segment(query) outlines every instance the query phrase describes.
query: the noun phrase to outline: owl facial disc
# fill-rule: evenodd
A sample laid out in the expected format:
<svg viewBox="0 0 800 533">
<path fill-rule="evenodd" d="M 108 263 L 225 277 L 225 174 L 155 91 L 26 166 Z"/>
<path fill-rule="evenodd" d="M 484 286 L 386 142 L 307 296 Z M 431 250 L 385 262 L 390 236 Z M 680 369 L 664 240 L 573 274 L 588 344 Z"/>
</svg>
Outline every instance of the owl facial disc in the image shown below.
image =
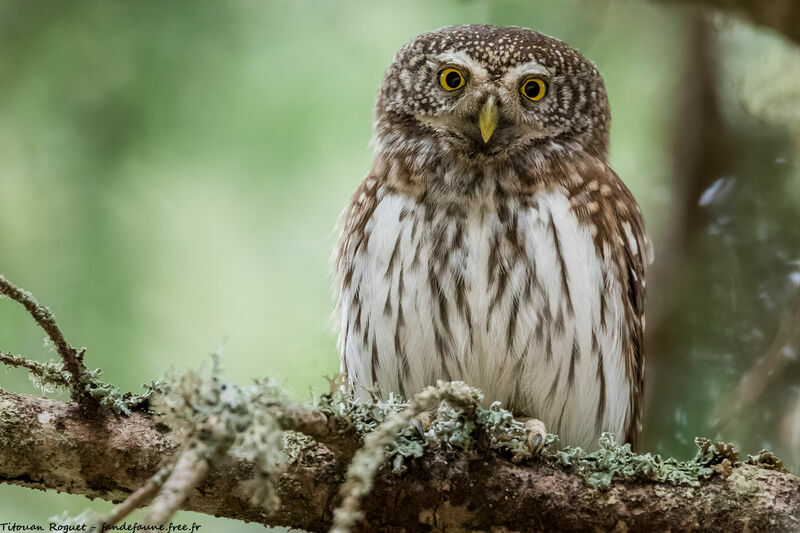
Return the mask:
<svg viewBox="0 0 800 533">
<path fill-rule="evenodd" d="M 608 151 L 610 111 L 602 77 L 596 67 L 579 52 L 559 40 L 525 28 L 482 25 L 449 26 L 415 37 L 399 50 L 385 74 L 376 106 L 375 145 L 389 153 L 454 155 L 476 166 L 529 157 L 539 161 L 551 152 L 582 151 L 605 157 Z"/>
</svg>

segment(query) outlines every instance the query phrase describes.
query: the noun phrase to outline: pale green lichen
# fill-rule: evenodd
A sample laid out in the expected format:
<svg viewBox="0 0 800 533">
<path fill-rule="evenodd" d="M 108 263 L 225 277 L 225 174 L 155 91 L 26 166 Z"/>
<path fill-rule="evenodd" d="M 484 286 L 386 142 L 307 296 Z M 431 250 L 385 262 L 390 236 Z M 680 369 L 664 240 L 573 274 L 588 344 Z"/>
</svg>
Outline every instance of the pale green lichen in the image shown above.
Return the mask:
<svg viewBox="0 0 800 533">
<path fill-rule="evenodd" d="M 786 468 L 781 460 L 775 456 L 773 452 L 763 449 L 758 454 L 754 455 L 748 455 L 747 459 L 744 463 L 760 467 L 761 468 L 783 472 L 789 472 L 788 468 Z"/>
<path fill-rule="evenodd" d="M 619 445 L 612 434 L 604 433 L 599 440 L 599 449 L 589 454 L 580 448 L 568 447 L 560 450 L 546 451 L 544 455 L 545 459 L 558 466 L 567 468 L 583 476 L 589 485 L 602 490 L 607 488 L 614 481 L 652 481 L 680 485 L 699 486 L 701 481 L 717 474 L 727 477 L 738 460 L 738 453 L 731 443 L 716 442 L 703 438 L 694 439 L 699 450 L 693 459 L 686 461 L 679 461 L 673 458 L 664 459 L 658 454 L 632 452 L 629 444 Z"/>
<path fill-rule="evenodd" d="M 286 459 L 282 452 L 283 433 L 270 410 L 273 406 L 287 402 L 284 394 L 274 380 L 257 380 L 252 386 L 241 386 L 223 383 L 220 379 L 219 357 L 215 354 L 210 370 L 190 371 L 160 383 L 156 394 L 149 398 L 151 408 L 170 428 L 185 427 L 188 431 L 188 441 L 200 441 L 209 452 L 208 460 L 213 463 L 217 458 L 226 454 L 252 461 L 256 467 L 256 477 L 245 483 L 245 489 L 252 492 L 251 503 L 270 511 L 277 509 L 279 503 L 276 487 L 278 467 Z"/>
<path fill-rule="evenodd" d="M 162 384 L 161 379 L 144 385 L 145 392 L 141 394 L 124 393 L 116 386 L 106 383 L 101 379 L 102 370 L 98 368 L 94 370 L 86 369 L 83 383 L 76 385 L 70 372 L 66 370 L 62 361 L 52 360 L 42 363 L 17 355 L 4 352 L 0 352 L 0 362 L 10 367 L 23 368 L 28 371 L 28 377 L 34 386 L 46 394 L 57 394 L 66 392 L 70 387 L 79 386 L 92 398 L 115 414 L 129 415 L 131 410 L 146 404 L 151 396 Z"/>
<path fill-rule="evenodd" d="M 329 382 L 330 391 L 320 396 L 315 405 L 318 410 L 326 414 L 334 415 L 348 423 L 361 435 L 371 432 L 390 415 L 401 411 L 408 407 L 408 403 L 402 396 L 390 393 L 387 399 L 383 399 L 378 395 L 374 393 L 370 399 L 365 399 L 350 392 L 341 375 L 336 374 L 333 378 L 326 376 Z"/>
<path fill-rule="evenodd" d="M 134 409 L 151 409 L 171 428 L 186 427 L 191 439 L 200 439 L 215 456 L 227 454 L 251 460 L 256 466 L 256 478 L 247 483 L 253 494 L 253 502 L 269 510 L 277 507 L 276 472 L 286 456 L 294 460 L 315 444 L 309 436 L 281 430 L 270 409 L 289 402 L 274 380 L 261 380 L 245 387 L 221 383 L 219 358 L 215 355 L 210 370 L 194 371 L 145 384 L 143 394 L 122 393 L 119 389 L 102 381 L 100 369 L 86 371 L 83 386 L 90 397 L 115 413 L 127 415 Z M 498 402 L 483 408 L 481 392 L 465 385 L 440 383 L 439 387 L 452 386 L 424 417 L 393 429 L 392 438 L 381 445 L 393 471 L 402 473 L 411 459 L 421 457 L 429 449 L 467 452 L 482 444 L 517 462 L 531 459 L 526 427 Z M 695 486 L 714 475 L 729 476 L 739 459 L 733 445 L 697 438 L 698 452 L 692 460 L 682 461 L 649 453 L 633 453 L 629 445 L 618 445 L 611 434 L 602 434 L 597 450 L 590 453 L 578 448 L 553 449 L 554 435 L 550 435 L 539 459 L 582 475 L 590 486 L 605 490 L 613 481 L 648 481 Z M 385 399 L 376 392 L 366 399 L 352 393 L 340 375 L 330 379 L 330 392 L 321 396 L 314 407 L 323 413 L 335 416 L 363 439 L 394 416 L 407 410 L 411 404 L 399 395 L 389 394 Z M 0 351 L 0 363 L 27 369 L 32 380 L 46 393 L 74 386 L 70 374 L 59 361 L 40 363 Z M 769 451 L 763 450 L 744 462 L 763 468 L 785 471 L 783 463 Z"/>
<path fill-rule="evenodd" d="M 407 429 L 415 417 L 432 410 L 445 401 L 449 404 L 463 411 L 471 418 L 481 399 L 479 391 L 459 381 L 447 382 L 438 381 L 436 386 L 426 387 L 415 395 L 411 400 L 408 407 L 401 412 L 392 414 L 373 431 L 365 436 L 363 445 L 353 457 L 340 491 L 342 503 L 334 512 L 334 521 L 331 533 L 347 533 L 361 516 L 360 503 L 363 497 L 371 491 L 374 476 L 385 460 L 385 450 L 397 439 L 397 435 Z"/>
<path fill-rule="evenodd" d="M 738 462 L 738 453 L 732 444 L 701 438 L 695 440 L 698 450 L 694 458 L 684 461 L 649 453 L 634 453 L 629 445 L 619 445 L 612 434 L 603 434 L 599 439 L 597 451 L 589 452 L 576 448 L 555 449 L 553 445 L 558 436 L 549 435 L 539 459 L 557 467 L 567 469 L 582 475 L 590 486 L 605 490 L 613 481 L 649 481 L 681 485 L 697 486 L 704 480 L 716 475 L 727 477 Z M 386 457 L 394 472 L 403 472 L 411 459 L 420 457 L 429 449 L 439 449 L 467 451 L 473 449 L 481 439 L 486 439 L 490 448 L 518 463 L 531 458 L 525 425 L 497 401 L 486 408 L 479 405 L 469 414 L 443 400 L 430 417 L 430 424 L 424 428 L 424 439 L 419 430 L 420 424 L 411 424 L 398 431 L 394 439 L 386 448 Z M 348 392 L 339 376 L 331 380 L 331 392 L 320 397 L 317 408 L 324 412 L 343 416 L 363 436 L 372 431 L 392 414 L 404 410 L 410 404 L 398 395 L 390 395 L 385 400 L 376 394 L 370 399 L 366 400 Z M 783 469 L 783 465 L 771 452 L 763 451 L 756 456 L 750 456 L 746 462 L 765 468 Z M 482 401 L 481 393 L 475 390 L 478 402 Z"/>
<path fill-rule="evenodd" d="M 107 408 L 117 415 L 129 415 L 132 409 L 147 403 L 151 397 L 160 387 L 164 386 L 164 382 L 160 380 L 153 381 L 148 384 L 144 384 L 145 392 L 140 394 L 124 393 L 116 386 L 105 382 L 101 379 L 102 371 L 99 367 L 93 370 L 86 369 L 86 374 L 87 378 L 83 386 L 87 394 L 102 406 Z"/>
<path fill-rule="evenodd" d="M 480 405 L 483 399 L 482 393 L 476 389 L 471 389 L 476 396 L 477 404 L 472 412 L 466 413 L 464 409 L 453 406 L 445 400 L 431 413 L 429 426 L 424 427 L 418 422 L 400 430 L 386 450 L 386 455 L 396 473 L 403 471 L 408 459 L 421 457 L 426 449 L 471 450 L 476 446 L 476 430 L 480 430 L 487 438 L 489 447 L 507 455 L 517 463 L 531 456 L 527 443 L 527 432 L 523 423 L 515 419 L 510 411 L 502 408 L 500 402 L 496 402 L 485 408 Z M 369 399 L 362 398 L 348 391 L 339 375 L 329 379 L 332 391 L 321 396 L 316 406 L 320 411 L 344 418 L 362 436 L 371 432 L 391 415 L 403 411 L 410 404 L 399 395 L 391 394 L 384 400 L 376 393 Z"/>
<path fill-rule="evenodd" d="M 25 368 L 28 372 L 28 377 L 35 387 L 45 393 L 52 393 L 59 392 L 69 387 L 70 375 L 64 368 L 62 362 L 53 360 L 43 363 L 38 362 L 18 355 L 5 352 L 0 352 L 0 362 L 10 367 Z"/>
<path fill-rule="evenodd" d="M 285 430 L 282 436 L 282 449 L 289 463 L 296 463 L 305 451 L 316 448 L 316 441 L 311 437 L 302 433 L 290 430 Z"/>
<path fill-rule="evenodd" d="M 530 458 L 531 453 L 528 441 L 528 433 L 524 423 L 516 419 L 510 411 L 502 408 L 501 402 L 493 402 L 488 409 L 478 408 L 477 413 L 476 423 L 487 433 L 491 440 L 491 447 L 504 453 L 510 454 L 512 461 L 517 462 Z M 544 443 L 544 449 L 548 449 L 558 437 L 550 433 Z"/>
</svg>

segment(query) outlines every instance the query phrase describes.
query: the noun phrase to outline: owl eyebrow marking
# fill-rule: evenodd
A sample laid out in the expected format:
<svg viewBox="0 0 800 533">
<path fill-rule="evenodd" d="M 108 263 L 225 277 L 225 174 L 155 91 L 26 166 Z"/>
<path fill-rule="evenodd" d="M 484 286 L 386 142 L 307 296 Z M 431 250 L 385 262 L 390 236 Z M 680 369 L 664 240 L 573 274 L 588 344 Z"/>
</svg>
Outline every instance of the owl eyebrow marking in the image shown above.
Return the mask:
<svg viewBox="0 0 800 533">
<path fill-rule="evenodd" d="M 433 57 L 440 64 L 434 66 L 440 66 L 448 63 L 464 67 L 469 70 L 471 77 L 479 79 L 484 79 L 488 78 L 488 73 L 485 68 L 482 67 L 480 63 L 475 60 L 464 51 L 450 50 Z"/>
<path fill-rule="evenodd" d="M 525 62 L 508 69 L 506 73 L 503 77 L 503 80 L 508 81 L 515 82 L 520 78 L 526 75 L 538 75 L 550 77 L 554 74 L 543 65 L 533 59 L 532 61 Z"/>
</svg>

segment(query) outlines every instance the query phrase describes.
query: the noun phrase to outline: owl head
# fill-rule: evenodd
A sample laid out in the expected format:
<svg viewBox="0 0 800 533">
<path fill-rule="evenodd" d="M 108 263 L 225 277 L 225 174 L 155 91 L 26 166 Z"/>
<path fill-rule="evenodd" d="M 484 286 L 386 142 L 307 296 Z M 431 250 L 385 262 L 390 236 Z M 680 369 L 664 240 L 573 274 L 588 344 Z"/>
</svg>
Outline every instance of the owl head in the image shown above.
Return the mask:
<svg viewBox="0 0 800 533">
<path fill-rule="evenodd" d="M 483 25 L 464 25 L 448 27 L 420 35 L 400 49 L 385 74 L 376 107 L 376 141 L 379 147 L 396 153 L 414 151 L 462 154 L 474 160 L 513 158 L 523 153 L 584 150 L 604 159 L 607 153 L 610 112 L 603 80 L 595 66 L 578 52 L 561 41 L 524 28 Z"/>
</svg>

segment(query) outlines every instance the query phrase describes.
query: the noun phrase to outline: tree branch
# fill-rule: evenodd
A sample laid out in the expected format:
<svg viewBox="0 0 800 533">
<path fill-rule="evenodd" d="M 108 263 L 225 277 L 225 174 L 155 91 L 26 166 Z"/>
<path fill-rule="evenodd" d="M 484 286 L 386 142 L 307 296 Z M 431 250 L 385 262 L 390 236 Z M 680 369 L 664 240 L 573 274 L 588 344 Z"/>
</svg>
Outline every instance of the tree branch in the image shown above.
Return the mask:
<svg viewBox="0 0 800 533">
<path fill-rule="evenodd" d="M 147 524 L 158 525 L 167 523 L 192 491 L 202 482 L 210 466 L 208 455 L 213 455 L 214 452 L 201 442 L 192 441 L 190 446 L 180 455 L 171 473 L 150 507 L 147 519 Z"/>
<path fill-rule="evenodd" d="M 648 482 L 614 482 L 603 492 L 590 488 L 582 476 L 539 462 L 518 466 L 490 451 L 455 453 L 438 450 L 412 462 L 402 475 L 380 469 L 370 494 L 360 505 L 365 518 L 356 529 L 370 531 L 393 528 L 451 530 L 505 528 L 512 530 L 582 531 L 588 523 L 597 529 L 664 530 L 792 530 L 800 524 L 800 480 L 792 475 L 745 464 L 734 467 L 729 477 L 716 476 L 697 487 Z M 118 502 L 123 501 L 181 453 L 180 438 L 147 414 L 90 418 L 78 405 L 0 390 L 0 481 L 37 489 L 51 489 Z M 253 479 L 256 469 L 251 461 L 229 457 L 213 464 L 206 477 L 191 492 L 180 508 L 224 517 L 321 532 L 330 527 L 347 463 L 323 445 L 312 443 L 299 449 L 280 477 L 278 487 L 282 502 L 279 510 L 269 516 L 261 506 L 251 504 L 247 481 Z"/>
<path fill-rule="evenodd" d="M 382 465 L 386 447 L 390 445 L 401 430 L 410 423 L 412 419 L 423 412 L 432 410 L 444 399 L 454 403 L 473 413 L 481 400 L 474 394 L 476 389 L 470 389 L 462 383 L 440 383 L 435 387 L 427 387 L 415 396 L 406 410 L 395 414 L 365 437 L 364 445 L 353 458 L 340 491 L 342 503 L 334 513 L 334 525 L 330 533 L 348 533 L 363 515 L 361 511 L 362 500 L 371 490 L 377 470 Z"/>
<path fill-rule="evenodd" d="M 309 436 L 325 446 L 343 460 L 349 461 L 360 446 L 359 436 L 352 425 L 344 423 L 342 419 L 326 413 L 296 406 L 276 406 L 274 412 L 277 421 L 281 429 L 295 431 Z"/>
<path fill-rule="evenodd" d="M 23 305 L 36 322 L 45 332 L 63 361 L 64 369 L 70 373 L 72 380 L 72 400 L 87 400 L 91 398 L 82 386 L 89 382 L 90 378 L 82 361 L 84 350 L 78 351 L 69 344 L 58 326 L 53 315 L 47 307 L 40 304 L 31 293 L 17 287 L 0 274 L 0 293 Z"/>
<path fill-rule="evenodd" d="M 101 523 L 97 525 L 96 530 L 101 532 L 116 524 L 127 516 L 136 509 L 145 505 L 158 493 L 172 471 L 173 466 L 169 465 L 162 468 L 143 485 L 129 496 L 106 517 Z"/>
<path fill-rule="evenodd" d="M 800 3 L 796 0 L 671 0 L 676 2 L 710 8 L 734 14 L 744 18 L 755 24 L 768 27 L 782 34 L 796 43 L 800 45 Z"/>
<path fill-rule="evenodd" d="M 57 386 L 68 388 L 70 385 L 70 375 L 62 369 L 61 365 L 40 363 L 16 354 L 0 351 L 0 362 L 10 367 L 23 368 L 27 370 L 29 374 L 44 382 Z"/>
</svg>

